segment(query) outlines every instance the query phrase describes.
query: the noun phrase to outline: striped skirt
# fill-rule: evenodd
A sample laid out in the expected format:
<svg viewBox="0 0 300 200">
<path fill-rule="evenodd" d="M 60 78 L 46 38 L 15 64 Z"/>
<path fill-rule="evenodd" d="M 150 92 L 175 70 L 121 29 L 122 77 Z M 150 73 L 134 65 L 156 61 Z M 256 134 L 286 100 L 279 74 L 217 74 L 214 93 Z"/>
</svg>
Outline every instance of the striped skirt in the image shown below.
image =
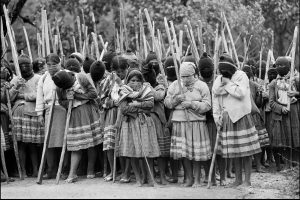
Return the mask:
<svg viewBox="0 0 300 200">
<path fill-rule="evenodd" d="M 109 150 L 111 150 L 115 149 L 115 142 L 117 130 L 111 125 L 113 125 L 115 124 L 117 117 L 118 108 L 116 107 L 109 109 L 105 114 L 104 131 L 103 151 Z"/>
<path fill-rule="evenodd" d="M 125 117 L 125 121 L 122 121 L 120 134 L 120 138 L 117 149 L 118 153 L 118 156 L 141 158 L 145 156 L 151 158 L 160 157 L 160 151 L 157 139 L 157 136 L 154 122 L 151 117 L 146 115 L 140 112 L 136 118 L 129 117 Z"/>
<path fill-rule="evenodd" d="M 254 125 L 255 123 L 255 127 L 258 132 L 259 141 L 261 148 L 264 147 L 269 146 L 270 144 L 269 140 L 269 136 L 265 126 L 264 123 L 262 116 L 258 113 L 254 113 L 252 114 Z"/>
<path fill-rule="evenodd" d="M 223 112 L 223 123 L 222 128 L 220 134 L 219 146 L 218 147 L 222 153 L 222 157 L 227 158 L 234 158 L 250 156 L 261 152 L 257 130 L 256 129 L 251 114 L 246 115 L 235 123 L 232 122 L 227 112 Z"/>
<path fill-rule="evenodd" d="M 61 147 L 63 146 L 64 134 L 65 127 L 66 123 L 66 109 L 59 105 L 55 105 L 53 114 L 53 118 L 51 130 L 49 140 L 48 148 L 54 148 Z M 49 115 L 50 109 L 48 109 L 46 110 L 45 119 L 45 130 L 47 130 Z"/>
<path fill-rule="evenodd" d="M 159 146 L 160 152 L 160 157 L 169 157 L 170 155 L 171 135 L 170 137 L 170 134 L 169 129 L 165 128 L 158 117 L 155 113 L 151 113 L 151 116 L 154 122 L 155 128 L 157 134 L 157 138 Z"/>
<path fill-rule="evenodd" d="M 16 135 L 17 141 L 23 142 L 26 143 L 33 143 L 40 144 L 44 143 L 45 134 L 44 130 L 44 126 L 41 125 L 38 121 L 38 117 L 36 116 L 32 116 L 24 114 L 24 105 L 19 105 L 16 109 L 13 114 L 13 123 L 12 130 L 15 135 Z"/>
<path fill-rule="evenodd" d="M 1 112 L 0 115 L 0 119 L 1 119 L 0 123 L 1 129 L 1 144 L 3 148 L 4 151 L 11 149 L 13 147 L 12 142 L 12 138 L 9 134 L 9 117 L 6 112 Z"/>
<path fill-rule="evenodd" d="M 101 130 L 100 131 L 100 126 L 99 113 L 95 105 L 87 103 L 72 109 L 70 118 L 69 129 L 67 135 L 67 147 L 68 151 L 77 151 L 90 148 L 102 143 L 103 141 L 103 134 Z"/>
<path fill-rule="evenodd" d="M 171 141 L 171 148 L 170 153 L 172 158 L 176 160 L 178 159 L 185 158 L 196 161 L 205 161 L 210 159 L 212 155 L 211 145 L 210 142 L 208 130 L 206 122 L 200 121 L 191 121 L 190 124 L 187 122 L 173 122 L 172 134 Z"/>
</svg>

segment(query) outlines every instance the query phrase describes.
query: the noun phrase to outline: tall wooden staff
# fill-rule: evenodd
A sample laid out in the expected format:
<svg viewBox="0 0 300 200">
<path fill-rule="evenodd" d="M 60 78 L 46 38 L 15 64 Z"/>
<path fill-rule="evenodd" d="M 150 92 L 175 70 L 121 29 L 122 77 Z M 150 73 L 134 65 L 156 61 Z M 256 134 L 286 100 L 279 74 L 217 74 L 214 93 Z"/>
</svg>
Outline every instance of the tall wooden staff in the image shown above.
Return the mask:
<svg viewBox="0 0 300 200">
<path fill-rule="evenodd" d="M 198 54 L 195 50 L 191 36 L 189 32 L 189 30 L 187 25 L 184 25 L 185 30 L 189 41 L 190 43 L 190 48 L 192 52 L 192 53 L 196 60 L 197 62 L 196 56 L 197 58 L 197 54 Z"/>
<path fill-rule="evenodd" d="M 77 17 L 77 25 L 79 36 L 79 49 L 78 47 L 79 52 L 83 53 L 82 52 L 82 39 L 81 28 L 80 19 L 78 15 Z"/>
<path fill-rule="evenodd" d="M 67 135 L 69 128 L 70 118 L 72 110 L 73 102 L 73 100 L 71 99 L 69 99 L 67 114 L 66 123 L 64 134 L 64 138 L 63 145 L 61 153 L 60 161 L 59 162 L 59 166 L 56 178 L 56 184 L 59 184 L 60 177 L 62 169 L 64 158 L 64 156 L 66 151 L 67 145 Z"/>
<path fill-rule="evenodd" d="M 126 51 L 129 47 L 128 40 L 127 30 L 126 21 L 126 16 L 125 12 L 124 3 L 122 0 L 120 0 L 121 10 L 122 20 L 124 29 L 123 29 L 124 31 L 125 41 L 125 45 Z"/>
<path fill-rule="evenodd" d="M 6 42 L 4 34 L 3 25 L 2 17 L 0 18 L 1 30 L 1 44 L 2 52 L 3 52 L 1 56 L 7 60 L 7 56 L 6 51 L 7 51 Z"/>
<path fill-rule="evenodd" d="M 99 47 L 98 46 L 97 35 L 96 34 L 92 32 L 92 35 L 95 47 L 96 55 L 97 60 L 101 59 L 100 58 Z"/>
<path fill-rule="evenodd" d="M 123 23 L 122 16 L 122 9 L 120 6 L 120 49 L 121 53 L 124 53 L 124 41 L 123 28 L 122 21 Z"/>
<path fill-rule="evenodd" d="M 194 49 L 195 56 L 194 54 L 196 61 L 197 66 L 198 64 L 200 59 L 196 44 L 195 39 L 193 32 L 193 30 L 190 22 L 188 19 L 188 23 L 189 31 L 192 43 L 192 46 Z"/>
<path fill-rule="evenodd" d="M 48 30 L 50 42 L 51 45 L 48 47 L 52 46 L 52 52 L 54 52 L 54 38 L 52 32 L 52 30 L 50 22 L 48 22 Z"/>
<path fill-rule="evenodd" d="M 145 59 L 147 55 L 144 54 L 146 54 L 144 50 L 144 45 L 145 47 L 144 40 L 144 28 L 142 15 L 142 11 L 140 9 L 139 12 L 139 20 L 140 36 L 140 54 L 141 58 Z"/>
<path fill-rule="evenodd" d="M 138 32 L 139 30 L 137 17 L 134 17 L 134 22 L 135 32 L 136 46 L 136 52 L 138 57 L 140 58 L 141 55 L 140 54 L 139 38 L 138 36 L 139 34 Z"/>
<path fill-rule="evenodd" d="M 56 87 L 52 92 L 52 102 L 50 106 L 49 119 L 48 117 L 47 128 L 45 134 L 44 144 L 43 149 L 41 161 L 40 165 L 37 179 L 36 183 L 38 184 L 42 184 L 43 177 L 43 173 L 46 161 L 46 155 L 47 153 L 49 140 L 52 127 L 53 117 L 54 110 L 56 99 Z"/>
<path fill-rule="evenodd" d="M 72 37 L 74 46 L 74 51 L 77 52 L 77 49 L 76 42 L 74 34 Z"/>
<path fill-rule="evenodd" d="M 61 38 L 59 28 L 58 21 L 56 17 L 55 16 L 56 28 L 57 34 L 58 36 L 59 46 L 61 58 L 63 58 L 64 55 L 63 50 Z"/>
<path fill-rule="evenodd" d="M 175 68 L 178 84 L 180 94 L 183 94 L 183 91 L 181 83 L 181 78 L 179 72 L 179 67 L 178 67 L 176 58 L 173 45 L 171 38 L 170 32 L 167 20 L 168 19 L 164 18 L 164 22 L 165 26 L 168 39 L 169 42 L 172 55 Z M 190 121 L 188 115 L 188 113 L 186 109 L 184 109 L 185 115 L 186 118 L 189 124 L 190 127 Z"/>
<path fill-rule="evenodd" d="M 177 59 L 178 60 L 180 61 L 181 54 L 180 53 L 179 46 L 177 40 L 177 38 L 173 22 L 171 21 L 169 21 L 170 23 L 171 30 L 173 37 L 174 42 L 176 51 Z"/>
<path fill-rule="evenodd" d="M 224 13 L 222 13 L 226 28 L 227 28 L 228 33 L 230 40 L 234 55 L 238 68 L 241 69 L 241 67 L 238 60 L 237 52 L 235 47 L 235 43 L 234 43 L 230 28 L 228 22 Z"/>
<path fill-rule="evenodd" d="M 198 35 L 199 47 L 199 51 L 200 57 L 203 53 L 203 39 L 202 26 L 203 28 L 201 20 L 198 20 L 198 24 L 197 31 Z"/>
<path fill-rule="evenodd" d="M 50 49 L 49 35 L 48 26 L 47 17 L 46 10 L 43 10 L 43 12 L 44 18 L 43 16 L 44 21 L 43 26 L 44 24 L 45 37 L 46 49 L 46 53 L 48 56 L 51 52 L 50 51 Z"/>
<path fill-rule="evenodd" d="M 27 33 L 26 29 L 23 25 L 23 29 L 26 41 L 28 51 L 29 57 L 32 63 L 32 60 L 33 62 L 31 51 L 30 45 Z"/>
<path fill-rule="evenodd" d="M 38 53 L 38 57 L 41 58 L 42 56 L 41 44 L 41 40 L 40 33 L 37 33 L 37 41 Z"/>
<path fill-rule="evenodd" d="M 260 52 L 259 63 L 259 79 L 261 79 L 261 78 L 262 73 L 261 75 L 262 68 L 262 61 L 263 47 L 263 41 L 262 43 Z"/>
<path fill-rule="evenodd" d="M 218 40 L 219 42 L 218 29 L 218 25 L 219 27 L 218 23 L 216 26 L 215 37 L 215 42 L 214 57 L 214 71 L 213 80 L 215 80 L 216 73 L 218 66 L 217 68 L 218 58 L 219 44 Z"/>
</svg>

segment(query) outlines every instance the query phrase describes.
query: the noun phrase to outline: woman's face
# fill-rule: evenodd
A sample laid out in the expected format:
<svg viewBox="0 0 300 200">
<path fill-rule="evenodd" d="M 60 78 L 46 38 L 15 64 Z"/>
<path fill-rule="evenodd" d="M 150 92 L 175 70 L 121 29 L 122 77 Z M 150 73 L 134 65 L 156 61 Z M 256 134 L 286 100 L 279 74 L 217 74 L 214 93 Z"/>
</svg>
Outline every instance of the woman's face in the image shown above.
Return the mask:
<svg viewBox="0 0 300 200">
<path fill-rule="evenodd" d="M 187 86 L 192 84 L 194 82 L 195 76 L 193 75 L 189 75 L 191 76 L 181 76 L 182 81 L 183 85 Z"/>
<path fill-rule="evenodd" d="M 129 80 L 128 84 L 134 91 L 138 91 L 141 87 L 142 85 L 142 81 L 140 80 L 135 76 L 134 76 Z"/>
<path fill-rule="evenodd" d="M 117 68 L 119 69 L 115 70 L 116 73 L 118 77 L 122 80 L 124 80 L 126 76 L 128 70 L 126 69 Z"/>
<path fill-rule="evenodd" d="M 60 64 L 47 64 L 47 69 L 50 75 L 53 76 L 61 69 Z"/>
</svg>

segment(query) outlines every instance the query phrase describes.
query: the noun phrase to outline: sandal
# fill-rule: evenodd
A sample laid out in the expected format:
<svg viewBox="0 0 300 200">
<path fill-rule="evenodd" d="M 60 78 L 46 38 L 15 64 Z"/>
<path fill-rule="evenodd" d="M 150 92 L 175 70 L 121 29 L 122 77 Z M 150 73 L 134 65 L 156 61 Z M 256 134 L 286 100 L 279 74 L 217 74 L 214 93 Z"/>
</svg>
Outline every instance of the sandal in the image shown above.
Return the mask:
<svg viewBox="0 0 300 200">
<path fill-rule="evenodd" d="M 131 179 L 130 178 L 126 179 L 127 178 L 120 178 L 122 179 L 118 182 L 123 183 L 129 183 Z"/>
<path fill-rule="evenodd" d="M 104 179 L 104 181 L 108 182 L 113 180 L 113 177 L 111 176 L 106 176 Z"/>
<path fill-rule="evenodd" d="M 64 181 L 67 183 L 74 183 L 78 181 L 78 176 L 72 178 L 68 178 Z"/>
</svg>

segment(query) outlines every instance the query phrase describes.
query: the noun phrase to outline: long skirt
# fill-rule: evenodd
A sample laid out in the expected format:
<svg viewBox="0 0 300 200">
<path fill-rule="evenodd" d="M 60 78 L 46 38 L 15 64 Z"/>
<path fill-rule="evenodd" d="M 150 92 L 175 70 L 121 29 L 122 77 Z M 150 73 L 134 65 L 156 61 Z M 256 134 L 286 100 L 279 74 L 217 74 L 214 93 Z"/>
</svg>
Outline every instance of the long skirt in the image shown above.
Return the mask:
<svg viewBox="0 0 300 200">
<path fill-rule="evenodd" d="M 62 147 L 63 145 L 64 136 L 64 132 L 66 124 L 66 109 L 59 105 L 55 105 L 54 108 L 53 114 L 53 118 L 51 130 L 49 140 L 48 148 L 53 148 Z M 48 123 L 49 117 L 50 108 L 49 107 L 46 111 L 45 118 L 45 130 L 47 130 Z"/>
<path fill-rule="evenodd" d="M 272 112 L 265 112 L 265 126 L 267 131 L 269 135 L 269 139 L 270 143 L 271 144 L 273 136 L 271 124 L 272 120 Z"/>
<path fill-rule="evenodd" d="M 222 153 L 222 157 L 227 158 L 234 158 L 250 156 L 261 152 L 257 130 L 256 129 L 251 114 L 247 114 L 235 123 L 232 122 L 227 112 L 223 112 L 223 121 L 222 128 L 220 132 L 220 138 L 219 147 Z"/>
<path fill-rule="evenodd" d="M 100 128 L 99 111 L 98 113 L 97 107 L 93 104 L 89 102 L 89 103 L 84 104 L 72 109 L 70 118 L 69 129 L 67 135 L 67 147 L 68 151 L 77 151 L 90 148 L 100 144 L 103 142 L 103 133 Z"/>
<path fill-rule="evenodd" d="M 155 113 L 151 113 L 151 116 L 154 122 L 155 128 L 157 134 L 157 138 L 159 146 L 160 152 L 160 157 L 169 157 L 170 155 L 171 135 L 170 137 L 170 134 L 169 129 L 165 128 L 164 126 L 158 117 Z"/>
<path fill-rule="evenodd" d="M 10 131 L 9 126 L 9 117 L 7 113 L 3 112 L 1 112 L 0 115 L 0 119 L 1 119 L 0 123 L 1 129 L 1 144 L 3 148 L 4 151 L 8 150 L 13 147 L 12 143 L 12 139 L 10 135 L 9 134 Z"/>
<path fill-rule="evenodd" d="M 266 130 L 262 116 L 258 113 L 253 113 L 252 115 L 256 130 L 258 131 L 259 141 L 261 148 L 264 147 L 269 146 L 270 142 L 269 143 L 269 138 L 267 130 Z"/>
<path fill-rule="evenodd" d="M 139 113 L 136 118 L 130 117 L 125 117 L 125 121 L 122 121 L 120 134 L 120 138 L 118 148 L 118 156 L 128 157 L 141 158 L 145 156 L 151 158 L 160 157 L 160 151 L 158 143 L 157 136 L 153 119 L 145 114 Z"/>
<path fill-rule="evenodd" d="M 274 115 L 271 124 L 273 137 L 271 143 L 272 147 L 299 147 L 299 136 L 299 122 L 299 115 L 300 110 L 299 105 L 300 102 L 295 102 L 297 103 L 291 104 L 290 111 L 288 114 L 284 114 L 279 116 L 274 113 L 272 114 Z"/>
<path fill-rule="evenodd" d="M 116 107 L 114 107 L 110 109 L 105 113 L 104 130 L 104 134 L 103 149 L 104 151 L 109 150 L 111 150 L 115 149 L 115 142 L 117 130 L 115 129 L 113 125 L 115 124 L 117 118 L 118 108 Z"/>
<path fill-rule="evenodd" d="M 12 130 L 13 132 L 16 136 L 18 141 L 26 143 L 31 143 L 40 144 L 44 143 L 44 139 L 45 135 L 44 130 L 44 126 L 39 123 L 41 122 L 38 122 L 38 117 L 36 116 L 32 116 L 25 114 L 24 113 L 24 105 L 19 105 L 13 113 L 13 123 Z"/>
<path fill-rule="evenodd" d="M 207 119 L 206 121 L 208 129 L 209 137 L 212 151 L 213 151 L 215 146 L 217 133 L 217 128 L 213 118 L 212 115 L 207 115 Z M 219 149 L 217 152 L 218 155 L 221 155 L 221 151 Z"/>
<path fill-rule="evenodd" d="M 185 158 L 195 161 L 206 161 L 210 159 L 212 155 L 211 145 L 210 142 L 208 130 L 206 122 L 202 121 L 191 121 L 190 124 L 187 122 L 173 122 L 172 134 L 171 141 L 171 149 L 170 153 L 172 158 L 176 160 L 178 159 Z"/>
</svg>

